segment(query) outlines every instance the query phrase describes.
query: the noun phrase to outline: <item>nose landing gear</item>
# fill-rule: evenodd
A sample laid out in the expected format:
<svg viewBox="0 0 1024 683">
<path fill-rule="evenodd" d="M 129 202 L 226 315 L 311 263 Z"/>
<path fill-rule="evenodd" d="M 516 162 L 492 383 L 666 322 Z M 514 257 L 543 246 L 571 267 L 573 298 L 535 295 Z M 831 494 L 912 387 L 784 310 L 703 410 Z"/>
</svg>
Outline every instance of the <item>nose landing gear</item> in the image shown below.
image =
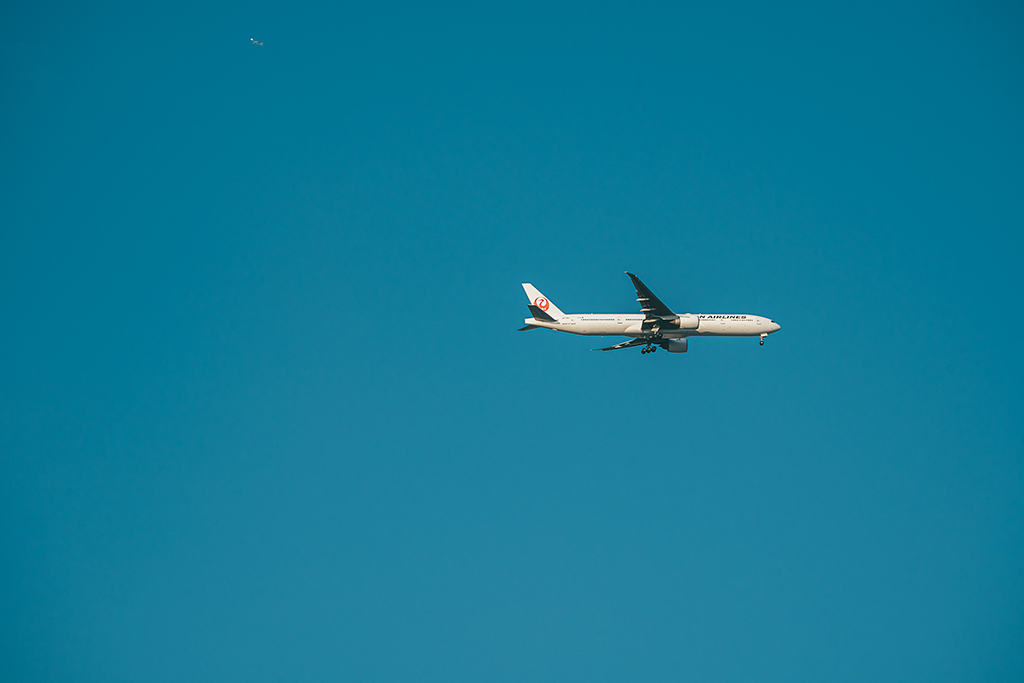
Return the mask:
<svg viewBox="0 0 1024 683">
<path fill-rule="evenodd" d="M 762 333 L 760 336 L 760 345 L 762 346 L 764 345 L 764 341 L 767 336 L 767 333 Z"/>
</svg>

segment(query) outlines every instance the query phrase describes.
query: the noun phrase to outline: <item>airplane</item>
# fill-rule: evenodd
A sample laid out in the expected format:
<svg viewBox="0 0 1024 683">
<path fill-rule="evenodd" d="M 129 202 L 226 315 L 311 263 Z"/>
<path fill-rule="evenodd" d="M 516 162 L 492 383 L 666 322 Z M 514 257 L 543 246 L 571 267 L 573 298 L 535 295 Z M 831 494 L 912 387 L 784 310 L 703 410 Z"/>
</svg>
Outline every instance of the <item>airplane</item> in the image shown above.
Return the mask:
<svg viewBox="0 0 1024 683">
<path fill-rule="evenodd" d="M 517 331 L 524 331 L 543 328 L 585 336 L 628 336 L 631 340 L 593 351 L 609 351 L 641 346 L 643 354 L 653 353 L 660 347 L 671 353 L 686 353 L 689 337 L 759 337 L 762 347 L 767 336 L 782 329 L 780 325 L 766 317 L 747 314 L 675 314 L 634 274 L 626 272 L 633 282 L 642 314 L 565 314 L 561 310 L 530 283 L 521 283 L 530 302 L 528 307 L 532 317 L 525 319 L 526 326 Z"/>
<path fill-rule="evenodd" d="M 258 41 L 253 38 L 250 38 L 251 42 L 253 45 L 262 46 L 264 45 L 263 41 Z"/>
</svg>

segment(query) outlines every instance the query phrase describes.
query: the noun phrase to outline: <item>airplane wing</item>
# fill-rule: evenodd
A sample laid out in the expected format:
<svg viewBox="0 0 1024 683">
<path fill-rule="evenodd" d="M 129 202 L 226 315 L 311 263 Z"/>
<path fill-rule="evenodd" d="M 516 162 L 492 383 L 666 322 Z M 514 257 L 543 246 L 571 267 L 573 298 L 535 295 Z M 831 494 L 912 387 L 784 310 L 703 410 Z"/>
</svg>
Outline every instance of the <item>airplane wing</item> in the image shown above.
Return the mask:
<svg viewBox="0 0 1024 683">
<path fill-rule="evenodd" d="M 606 351 L 623 349 L 638 346 L 650 344 L 649 340 L 643 339 L 632 339 L 630 340 L 613 346 L 597 349 L 591 349 L 595 351 Z"/>
<path fill-rule="evenodd" d="M 673 317 L 677 315 L 654 295 L 648 287 L 634 274 L 627 272 L 625 273 L 631 278 L 637 293 L 637 300 L 641 305 L 642 311 L 648 319 L 654 318 Z"/>
</svg>

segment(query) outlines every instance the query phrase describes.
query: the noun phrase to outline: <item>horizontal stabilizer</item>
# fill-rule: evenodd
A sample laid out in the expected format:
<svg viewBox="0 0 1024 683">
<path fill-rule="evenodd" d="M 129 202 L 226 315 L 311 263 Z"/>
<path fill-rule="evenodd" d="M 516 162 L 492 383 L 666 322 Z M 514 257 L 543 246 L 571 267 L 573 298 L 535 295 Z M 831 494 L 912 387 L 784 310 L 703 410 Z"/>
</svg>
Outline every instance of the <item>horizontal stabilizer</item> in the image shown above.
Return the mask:
<svg viewBox="0 0 1024 683">
<path fill-rule="evenodd" d="M 547 322 L 555 322 L 555 319 L 550 315 L 539 307 L 532 304 L 528 304 L 528 307 L 533 318 L 539 320 Z"/>
<path fill-rule="evenodd" d="M 536 329 L 543 329 L 539 326 L 535 325 L 527 325 L 523 327 L 518 329 L 517 331 L 526 331 Z"/>
</svg>

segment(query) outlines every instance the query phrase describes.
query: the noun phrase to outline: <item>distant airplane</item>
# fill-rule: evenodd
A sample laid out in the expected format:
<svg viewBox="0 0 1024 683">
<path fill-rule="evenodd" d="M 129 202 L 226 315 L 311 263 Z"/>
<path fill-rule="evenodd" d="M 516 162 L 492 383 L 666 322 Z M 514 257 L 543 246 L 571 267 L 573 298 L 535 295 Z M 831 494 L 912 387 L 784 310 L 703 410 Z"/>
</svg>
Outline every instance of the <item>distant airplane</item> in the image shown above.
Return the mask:
<svg viewBox="0 0 1024 683">
<path fill-rule="evenodd" d="M 262 46 L 264 45 L 263 41 L 258 41 L 254 39 L 256 38 L 250 38 L 251 42 L 253 45 Z"/>
<path fill-rule="evenodd" d="M 689 337 L 760 337 L 761 346 L 767 336 L 781 329 L 780 325 L 765 317 L 747 314 L 676 314 L 657 298 L 636 275 L 627 272 L 635 287 L 642 314 L 565 314 L 530 283 L 522 283 L 530 302 L 528 307 L 533 317 L 525 319 L 526 325 L 518 331 L 543 328 L 586 336 L 620 336 L 633 337 L 629 341 L 596 350 L 605 351 L 643 346 L 642 354 L 653 353 L 660 347 L 672 353 L 686 353 Z"/>
</svg>

